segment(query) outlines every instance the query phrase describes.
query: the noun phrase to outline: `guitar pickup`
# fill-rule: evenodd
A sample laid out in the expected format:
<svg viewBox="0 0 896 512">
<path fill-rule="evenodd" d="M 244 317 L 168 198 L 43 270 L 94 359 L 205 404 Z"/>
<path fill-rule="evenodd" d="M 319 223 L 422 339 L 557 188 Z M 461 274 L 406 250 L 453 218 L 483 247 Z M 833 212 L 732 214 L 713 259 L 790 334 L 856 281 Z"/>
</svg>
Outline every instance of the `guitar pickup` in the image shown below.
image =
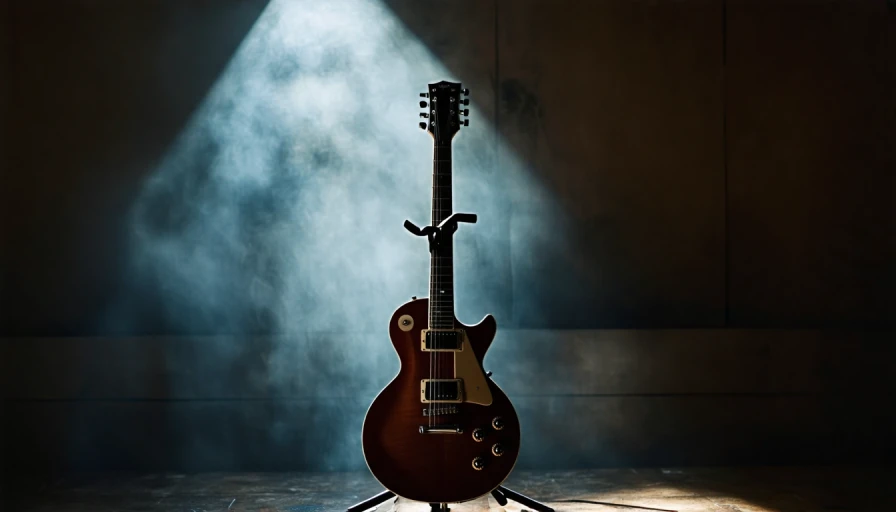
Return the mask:
<svg viewBox="0 0 896 512">
<path fill-rule="evenodd" d="M 463 342 L 466 335 L 462 329 L 423 329 L 421 332 L 421 350 L 425 352 L 460 352 L 463 348 Z"/>
<path fill-rule="evenodd" d="M 463 401 L 462 379 L 423 379 L 421 382 L 421 403 L 459 403 Z"/>
</svg>

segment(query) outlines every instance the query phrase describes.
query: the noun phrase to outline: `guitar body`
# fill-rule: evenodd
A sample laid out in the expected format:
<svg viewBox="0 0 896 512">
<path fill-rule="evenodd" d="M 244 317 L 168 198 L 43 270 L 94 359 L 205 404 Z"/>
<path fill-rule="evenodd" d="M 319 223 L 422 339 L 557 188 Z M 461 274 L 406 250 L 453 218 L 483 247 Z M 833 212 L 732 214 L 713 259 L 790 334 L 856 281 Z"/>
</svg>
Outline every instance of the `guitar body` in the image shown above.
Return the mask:
<svg viewBox="0 0 896 512">
<path fill-rule="evenodd" d="M 510 400 L 489 377 L 483 378 L 491 394 L 491 403 L 487 405 L 466 402 L 429 404 L 421 402 L 421 380 L 431 378 L 434 357 L 439 358 L 443 371 L 453 364 L 454 353 L 446 352 L 426 352 L 421 349 L 421 329 L 428 329 L 428 299 L 418 299 L 402 305 L 393 315 L 389 325 L 390 338 L 401 362 L 401 371 L 379 394 L 368 411 L 363 428 L 362 440 L 365 459 L 372 473 L 387 489 L 407 499 L 432 503 L 453 503 L 471 500 L 488 493 L 502 483 L 515 465 L 520 445 L 520 432 L 518 419 Z M 463 349 L 472 349 L 480 371 L 483 358 L 496 333 L 496 322 L 490 314 L 475 326 L 465 326 L 455 321 L 456 327 L 464 330 L 468 343 Z M 420 433 L 421 426 L 437 428 L 446 426 L 458 429 L 461 433 Z M 495 444 L 501 445 L 501 455 L 497 456 L 491 451 Z M 478 457 L 482 462 L 482 469 L 474 468 L 473 461 Z M 495 418 L 501 418 L 501 430 L 496 429 L 493 424 Z M 480 428 L 481 441 L 474 439 L 473 432 Z M 438 414 L 440 408 L 447 413 Z"/>
</svg>

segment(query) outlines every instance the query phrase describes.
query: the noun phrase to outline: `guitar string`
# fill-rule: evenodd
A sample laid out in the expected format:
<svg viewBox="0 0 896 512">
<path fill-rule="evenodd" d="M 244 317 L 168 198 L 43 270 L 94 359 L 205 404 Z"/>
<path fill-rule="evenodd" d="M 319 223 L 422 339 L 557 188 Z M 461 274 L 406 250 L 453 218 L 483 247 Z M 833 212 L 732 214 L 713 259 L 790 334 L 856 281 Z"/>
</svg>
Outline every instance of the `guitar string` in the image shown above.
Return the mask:
<svg viewBox="0 0 896 512">
<path fill-rule="evenodd" d="M 443 260 L 448 260 L 448 265 L 453 254 L 442 255 L 438 248 L 431 253 L 429 326 L 433 345 L 430 355 L 430 368 L 431 394 L 428 409 L 428 423 L 431 428 L 435 423 L 433 408 L 439 395 L 442 359 L 443 354 L 437 350 L 446 338 L 445 333 L 440 331 L 445 321 L 443 307 L 443 291 L 445 276 L 442 268 Z M 444 198 L 441 192 L 441 181 L 444 174 L 450 178 L 450 171 L 442 174 L 440 167 L 444 160 L 442 152 L 444 148 L 439 145 L 440 135 L 439 108 L 431 108 L 435 135 L 434 142 L 433 210 L 432 215 L 432 225 L 437 226 L 446 216 L 443 208 L 450 208 L 451 198 Z M 451 315 L 449 328 L 453 329 L 455 323 L 452 310 L 447 312 Z M 453 253 L 453 245 L 448 238 L 447 248 Z M 437 101 L 437 97 L 431 95 L 431 101 Z M 451 300 L 453 303 L 453 281 L 452 284 Z M 445 242 L 440 235 L 438 243 Z M 433 360 L 435 364 L 435 374 L 433 374 Z M 450 140 L 447 154 L 450 155 Z M 452 364 L 452 377 L 455 371 Z M 449 181 L 448 186 L 449 193 L 451 185 Z M 436 407 L 434 411 L 438 412 L 440 408 Z M 451 162 L 447 160 L 449 167 Z"/>
<path fill-rule="evenodd" d="M 435 293 L 434 309 L 436 334 L 434 339 L 435 347 L 434 355 L 436 362 L 435 383 L 434 387 L 436 398 L 440 398 L 439 393 L 443 392 L 441 378 L 442 352 L 438 351 L 444 339 L 444 334 L 441 330 L 443 326 L 442 295 L 443 276 L 441 275 L 443 259 L 443 249 L 446 238 L 439 232 L 439 243 L 435 251 L 436 263 L 434 267 L 436 288 Z M 435 198 L 437 206 L 435 224 L 441 224 L 445 217 L 445 209 L 442 187 L 441 160 L 443 156 L 444 145 L 436 144 L 434 168 L 435 172 L 434 181 L 437 186 L 437 192 Z M 436 128 L 439 133 L 439 141 L 442 141 L 440 130 L 440 122 L 437 122 Z M 434 405 L 435 413 L 439 412 L 439 405 Z M 433 424 L 437 424 L 435 418 Z M 437 106 L 436 112 L 440 111 Z"/>
<path fill-rule="evenodd" d="M 444 276 L 442 275 L 443 269 L 445 244 L 448 239 L 440 234 L 441 239 L 437 253 L 436 298 L 436 322 L 438 330 L 437 335 L 437 347 L 441 347 L 445 339 L 445 334 L 442 330 L 444 326 L 443 295 Z M 438 171 L 437 182 L 439 187 L 438 200 L 438 221 L 440 225 L 451 212 L 446 212 L 445 191 L 443 186 L 442 161 L 445 151 L 444 142 L 440 132 L 440 139 L 443 143 L 439 146 L 437 162 L 434 167 Z M 442 378 L 444 353 L 436 350 L 436 387 L 444 393 L 444 384 L 441 382 Z M 438 415 L 439 407 L 438 402 L 435 408 Z"/>
<path fill-rule="evenodd" d="M 434 295 L 433 321 L 436 329 L 434 337 L 435 376 L 434 393 L 438 399 L 440 392 L 444 392 L 442 380 L 442 368 L 444 353 L 439 351 L 446 338 L 446 333 L 441 330 L 445 327 L 443 296 L 444 278 L 445 280 L 443 265 L 448 257 L 444 252 L 450 245 L 450 237 L 439 232 L 439 244 L 434 254 L 435 262 L 431 269 L 435 273 L 434 282 L 435 286 Z M 441 224 L 450 213 L 450 204 L 445 194 L 450 192 L 450 183 L 447 192 L 443 192 L 443 180 L 445 176 L 442 169 L 445 157 L 445 144 L 441 144 L 441 123 L 437 121 L 436 126 L 439 141 L 436 143 L 433 181 L 436 186 L 436 191 L 434 199 L 436 203 L 435 225 Z M 434 402 L 438 405 L 433 406 L 437 414 L 440 410 L 439 402 Z M 436 425 L 436 418 L 432 420 Z M 437 105 L 436 112 L 440 110 Z"/>
<path fill-rule="evenodd" d="M 435 135 L 434 140 L 434 153 L 435 161 L 433 167 L 434 171 L 433 182 L 433 208 L 431 221 L 433 226 L 437 226 L 441 206 L 439 201 L 440 195 L 438 177 L 439 142 L 440 137 L 438 109 L 432 105 L 432 101 L 438 101 L 433 93 L 430 100 Z M 438 336 L 434 325 L 436 313 L 436 283 L 438 268 L 438 249 L 434 247 L 431 251 L 431 272 L 429 300 L 430 311 L 429 326 L 435 349 Z M 431 428 L 435 423 L 433 416 L 433 404 L 438 395 L 438 385 L 435 380 L 438 376 L 438 352 L 430 351 L 431 371 L 430 377 L 432 393 L 430 397 L 428 422 Z M 431 373 L 433 365 L 436 371 L 435 376 Z"/>
</svg>

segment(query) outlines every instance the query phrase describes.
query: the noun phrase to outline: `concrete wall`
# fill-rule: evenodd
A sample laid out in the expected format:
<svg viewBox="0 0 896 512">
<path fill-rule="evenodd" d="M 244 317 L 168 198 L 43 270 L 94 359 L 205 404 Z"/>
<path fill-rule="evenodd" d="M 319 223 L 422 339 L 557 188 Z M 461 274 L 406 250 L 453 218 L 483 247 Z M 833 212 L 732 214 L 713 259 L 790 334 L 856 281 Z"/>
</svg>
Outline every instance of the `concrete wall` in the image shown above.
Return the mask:
<svg viewBox="0 0 896 512">
<path fill-rule="evenodd" d="M 786 2 L 772 10 L 756 2 L 729 2 L 726 76 L 729 213 L 728 222 L 731 323 L 738 325 L 843 327 L 858 325 L 892 326 L 894 306 L 893 196 L 893 141 L 892 53 L 887 46 L 888 27 L 892 31 L 893 16 L 884 2 L 831 2 L 812 10 L 806 2 Z"/>
<path fill-rule="evenodd" d="M 474 89 L 479 123 L 495 126 L 495 150 L 476 154 L 487 173 L 477 177 L 486 187 L 499 189 L 513 160 L 561 205 L 538 240 L 518 240 L 544 205 L 524 196 L 514 197 L 506 217 L 494 220 L 483 243 L 502 248 L 504 258 L 476 261 L 475 285 L 489 292 L 503 325 L 525 328 L 759 327 L 890 327 L 894 284 L 892 138 L 891 60 L 886 33 L 893 20 L 885 2 L 758 2 L 691 0 L 685 2 L 597 1 L 461 3 L 446 10 L 421 8 L 419 2 L 387 3 L 444 64 Z M 9 274 L 2 298 L 3 332 L 12 335 L 108 335 L 98 320 L 121 295 L 128 211 L 158 160 L 221 71 L 266 2 L 182 3 L 67 2 L 63 5 L 11 1 L 10 60 L 11 156 L 4 221 Z M 163 316 L 164 298 L 147 289 L 131 294 L 132 333 L 177 333 L 179 328 Z"/>
<path fill-rule="evenodd" d="M 8 16 L 9 10 L 5 5 L 0 10 L 0 190 L 8 190 L 9 164 L 8 160 L 9 150 L 9 93 L 8 86 L 10 74 L 9 65 L 9 37 Z M 3 205 L 0 209 L 4 218 L 8 218 L 9 212 L 6 206 L 8 202 L 6 192 L 0 192 L 0 201 Z M 8 247 L 7 232 L 4 225 L 0 232 L 0 243 L 4 247 Z M 7 272 L 3 269 L 0 273 L 0 286 L 5 290 L 6 284 Z M 6 259 L 8 251 L 4 250 L 0 256 L 0 267 L 7 269 Z"/>
<path fill-rule="evenodd" d="M 5 284 L 1 298 L 3 334 L 58 335 L 99 334 L 97 320 L 118 297 L 127 264 L 127 220 L 132 204 L 164 153 L 207 92 L 267 2 L 127 2 L 78 0 L 67 2 L 4 2 L 9 14 L 11 126 L 9 141 L 12 151 L 5 189 L 8 213 L 2 220 L 8 242 Z M 159 299 L 150 294 L 133 294 L 133 311 L 139 311 L 134 330 L 161 324 Z"/>
<path fill-rule="evenodd" d="M 671 330 L 502 330 L 484 364 L 513 401 L 521 419 L 524 439 L 519 468 L 742 464 L 876 462 L 891 460 L 895 447 L 891 435 L 896 419 L 889 404 L 896 389 L 891 378 L 894 347 L 890 335 L 869 331 L 675 329 Z M 7 421 L 3 448 L 16 467 L 31 469 L 274 470 L 339 470 L 364 468 L 359 436 L 366 409 L 378 390 L 399 368 L 394 355 L 375 352 L 367 364 L 332 364 L 345 359 L 345 352 L 383 341 L 371 333 L 316 333 L 289 340 L 290 352 L 275 351 L 283 342 L 266 337 L 8 339 L 0 348 L 0 378 Z"/>
<path fill-rule="evenodd" d="M 884 1 L 756 2 L 747 1 L 625 2 L 552 1 L 495 2 L 495 10 L 461 6 L 480 41 L 479 28 L 494 21 L 494 90 L 498 131 L 509 146 L 497 160 L 519 158 L 562 203 L 565 216 L 556 231 L 571 231 L 572 246 L 561 244 L 558 237 L 545 237 L 540 247 L 511 243 L 513 321 L 524 327 L 843 327 L 892 325 L 894 269 L 893 229 L 892 116 L 892 58 L 887 46 L 893 15 Z M 397 12 L 446 62 L 480 62 L 451 39 L 434 35 L 426 17 L 404 2 L 394 2 Z M 541 213 L 522 196 L 514 204 L 510 229 Z M 539 278 L 550 274 L 553 287 Z M 492 48 L 482 42 L 478 54 Z"/>
<path fill-rule="evenodd" d="M 388 1 L 397 16 L 455 73 L 470 84 L 482 118 L 495 129 L 494 173 L 482 178 L 492 187 L 502 186 L 502 164 L 517 160 L 562 205 L 538 245 L 521 244 L 514 234 L 544 212 L 535 200 L 517 196 L 491 244 L 501 245 L 506 258 L 493 264 L 482 285 L 495 287 L 503 333 L 486 363 L 521 410 L 526 438 L 522 466 L 831 462 L 892 458 L 893 316 L 896 269 L 894 238 L 893 14 L 884 1 L 547 1 L 521 0 L 421 2 Z M 295 353 L 273 357 L 271 337 L 183 337 L 164 321 L 160 296 L 137 295 L 135 336 L 157 328 L 170 337 L 98 337 L 93 320 L 116 295 L 124 237 L 121 219 L 154 163 L 216 77 L 265 2 L 77 2 L 55 3 L 10 2 L 10 163 L 5 179 L 2 367 L 7 460 L 38 468 L 362 468 L 357 433 L 367 402 L 395 368 L 390 354 L 377 351 L 369 368 L 332 366 L 333 333 L 294 340 Z M 271 388 L 271 374 L 291 367 L 318 370 L 296 374 L 288 387 Z M 364 333 L 339 335 L 350 347 L 369 346 Z"/>
</svg>

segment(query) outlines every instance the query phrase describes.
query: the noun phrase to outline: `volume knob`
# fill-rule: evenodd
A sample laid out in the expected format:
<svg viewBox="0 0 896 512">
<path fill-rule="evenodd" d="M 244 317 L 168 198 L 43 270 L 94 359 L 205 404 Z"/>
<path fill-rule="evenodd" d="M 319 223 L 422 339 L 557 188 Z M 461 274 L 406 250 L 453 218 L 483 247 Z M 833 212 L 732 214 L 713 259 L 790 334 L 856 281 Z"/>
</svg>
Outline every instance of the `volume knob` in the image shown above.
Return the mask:
<svg viewBox="0 0 896 512">
<path fill-rule="evenodd" d="M 472 436 L 475 442 L 482 442 L 485 436 L 485 431 L 481 428 L 475 428 L 472 433 Z"/>
<path fill-rule="evenodd" d="M 505 452 L 505 451 L 503 447 L 500 443 L 497 443 L 492 446 L 491 451 L 493 455 L 498 457 L 502 456 Z"/>
<path fill-rule="evenodd" d="M 476 471 L 484 469 L 485 465 L 485 459 L 482 457 L 475 457 L 472 462 L 472 466 Z"/>
<path fill-rule="evenodd" d="M 496 430 L 501 430 L 504 428 L 505 424 L 503 419 L 500 416 L 496 417 L 492 420 L 492 427 Z"/>
</svg>

